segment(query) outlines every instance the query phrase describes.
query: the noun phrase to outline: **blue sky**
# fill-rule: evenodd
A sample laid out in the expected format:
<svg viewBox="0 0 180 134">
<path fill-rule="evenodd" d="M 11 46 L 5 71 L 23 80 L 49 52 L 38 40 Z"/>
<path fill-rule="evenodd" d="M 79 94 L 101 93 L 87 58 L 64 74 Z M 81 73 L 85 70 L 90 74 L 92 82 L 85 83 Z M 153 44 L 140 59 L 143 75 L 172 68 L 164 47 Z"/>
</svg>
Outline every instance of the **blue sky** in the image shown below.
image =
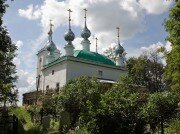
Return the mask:
<svg viewBox="0 0 180 134">
<path fill-rule="evenodd" d="M 47 33 L 49 29 L 49 21 L 51 18 L 54 25 L 53 30 L 53 39 L 58 48 L 64 53 L 63 47 L 65 43 L 63 36 L 67 29 L 68 19 L 68 14 L 67 9 L 71 8 L 73 10 L 72 17 L 72 29 L 76 36 L 76 38 L 73 43 L 76 49 L 81 49 L 80 40 L 81 42 L 80 32 L 84 22 L 83 8 L 88 8 L 87 19 L 87 26 L 91 31 L 92 35 L 90 39 L 91 43 L 91 50 L 95 52 L 95 41 L 94 37 L 98 37 L 98 49 L 99 53 L 103 53 L 104 50 L 115 45 L 117 41 L 116 32 L 117 34 L 116 27 L 120 26 L 120 39 L 127 53 L 126 57 L 139 56 L 142 50 L 146 50 L 163 45 L 170 49 L 170 43 L 165 41 L 167 34 L 164 29 L 163 22 L 168 16 L 168 11 L 173 5 L 172 1 L 160 0 L 156 0 L 152 1 L 148 0 L 99 0 L 67 0 L 63 1 L 57 0 L 16 0 L 18 1 L 8 2 L 10 6 L 7 11 L 4 17 L 4 25 L 6 25 L 12 39 L 18 46 L 17 56 L 14 61 L 17 66 L 17 73 L 19 77 L 17 84 L 20 93 L 19 95 L 21 100 L 22 93 L 35 89 L 36 65 L 36 52 L 46 44 L 47 40 Z"/>
</svg>

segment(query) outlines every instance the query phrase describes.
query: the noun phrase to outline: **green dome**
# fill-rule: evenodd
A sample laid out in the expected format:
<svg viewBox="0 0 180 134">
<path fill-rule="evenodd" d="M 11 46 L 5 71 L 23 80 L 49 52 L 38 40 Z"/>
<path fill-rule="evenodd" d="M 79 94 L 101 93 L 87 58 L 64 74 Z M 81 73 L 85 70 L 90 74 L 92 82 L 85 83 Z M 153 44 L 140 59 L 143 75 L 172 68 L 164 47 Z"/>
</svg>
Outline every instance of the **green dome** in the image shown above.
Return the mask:
<svg viewBox="0 0 180 134">
<path fill-rule="evenodd" d="M 109 59 L 105 56 L 97 53 L 83 50 L 76 50 L 74 53 L 74 57 L 83 59 L 91 61 L 100 63 L 108 65 L 112 65 L 115 66 L 115 63 Z"/>
</svg>

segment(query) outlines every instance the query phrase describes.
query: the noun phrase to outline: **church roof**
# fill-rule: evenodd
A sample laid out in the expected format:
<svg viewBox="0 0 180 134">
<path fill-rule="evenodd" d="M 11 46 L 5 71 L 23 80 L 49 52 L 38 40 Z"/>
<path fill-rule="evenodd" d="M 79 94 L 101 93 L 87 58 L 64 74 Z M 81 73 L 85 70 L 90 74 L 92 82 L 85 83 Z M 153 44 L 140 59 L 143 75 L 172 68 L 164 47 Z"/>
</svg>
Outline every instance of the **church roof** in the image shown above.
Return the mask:
<svg viewBox="0 0 180 134">
<path fill-rule="evenodd" d="M 84 50 L 76 50 L 74 53 L 74 57 L 83 59 L 88 60 L 94 62 L 103 63 L 101 64 L 111 65 L 115 66 L 115 63 L 111 60 L 105 56 L 98 53 Z"/>
</svg>

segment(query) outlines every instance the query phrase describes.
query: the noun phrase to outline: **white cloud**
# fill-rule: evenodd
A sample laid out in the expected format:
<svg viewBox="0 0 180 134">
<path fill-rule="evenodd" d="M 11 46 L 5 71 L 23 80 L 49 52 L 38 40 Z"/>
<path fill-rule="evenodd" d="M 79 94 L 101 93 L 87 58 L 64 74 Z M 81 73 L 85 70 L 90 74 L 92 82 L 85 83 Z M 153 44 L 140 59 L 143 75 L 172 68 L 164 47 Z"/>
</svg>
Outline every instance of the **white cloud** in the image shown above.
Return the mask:
<svg viewBox="0 0 180 134">
<path fill-rule="evenodd" d="M 22 47 L 23 46 L 23 42 L 20 40 L 19 39 L 16 43 L 16 45 L 18 48 L 18 49 Z"/>
<path fill-rule="evenodd" d="M 140 5 L 141 3 L 142 8 L 143 8 L 150 14 L 161 14 L 167 11 L 168 11 L 169 8 L 172 2 L 172 0 L 139 0 Z"/>
<path fill-rule="evenodd" d="M 76 1 L 72 0 L 60 1 L 62 2 L 55 0 L 45 0 L 44 3 L 36 8 L 33 7 L 33 5 L 29 5 L 27 9 L 19 9 L 19 15 L 23 17 L 25 17 L 29 19 L 38 19 L 40 18 L 41 25 L 42 27 L 43 33 L 47 33 L 47 32 L 49 25 L 49 19 L 53 20 L 54 27 L 55 29 L 59 27 L 60 26 L 69 24 L 68 23 L 68 14 L 67 9 L 70 8 L 73 10 L 72 15 L 72 25 L 80 27 L 83 27 L 84 23 L 84 13 L 82 9 L 85 7 L 89 10 L 87 18 L 88 26 L 92 33 L 98 35 L 103 35 L 105 41 L 108 41 L 108 45 L 109 44 L 111 40 L 115 37 L 116 33 L 115 27 L 119 26 L 121 27 L 120 34 L 121 38 L 124 39 L 131 37 L 138 32 L 141 32 L 143 29 L 143 24 L 144 14 L 141 7 L 139 3 L 136 2 L 136 0 L 128 0 L 124 1 L 112 0 L 93 0 L 89 1 L 79 0 Z M 110 36 L 112 39 L 109 38 Z M 39 15 L 34 15 L 37 14 Z"/>
<path fill-rule="evenodd" d="M 68 14 L 67 9 L 71 8 L 73 12 L 72 13 L 72 25 L 80 28 L 84 26 L 84 15 L 83 8 L 88 8 L 87 19 L 87 23 L 88 27 L 91 31 L 92 35 L 96 35 L 98 38 L 98 49 L 100 53 L 105 48 L 109 47 L 111 43 L 116 42 L 116 33 L 117 35 L 116 27 L 119 26 L 120 28 L 120 36 L 121 40 L 130 38 L 135 35 L 135 34 L 144 30 L 144 20 L 146 13 L 156 14 L 160 14 L 166 11 L 169 7 L 172 2 L 171 1 L 159 0 L 152 1 L 144 0 L 120 0 L 122 1 L 116 0 L 90 0 L 86 1 L 82 0 L 67 0 L 63 1 L 53 0 L 46 0 L 40 5 L 36 6 L 30 5 L 25 9 L 19 9 L 19 15 L 26 18 L 31 20 L 35 19 L 39 19 L 42 29 L 42 33 L 38 39 L 38 43 L 33 43 L 36 44 L 41 44 L 46 38 L 49 27 L 49 20 L 52 19 L 54 26 L 54 30 L 61 26 L 68 26 Z M 73 43 L 76 49 L 81 47 L 80 41 L 80 37 L 77 37 Z M 95 52 L 95 45 L 93 37 L 90 38 L 91 44 L 91 50 Z M 33 48 L 37 50 L 37 45 Z M 148 12 L 143 12 L 146 10 Z"/>
<path fill-rule="evenodd" d="M 164 45 L 162 42 L 158 42 L 154 44 L 152 44 L 147 47 L 141 47 L 140 50 L 142 51 L 155 50 L 156 50 L 162 47 L 166 47 L 165 48 L 168 52 L 171 51 L 172 47 L 171 48 L 171 44 L 168 40 Z"/>
<path fill-rule="evenodd" d="M 25 71 L 21 69 L 19 69 L 17 73 L 18 77 L 18 81 L 17 81 L 16 85 L 18 89 L 19 94 L 19 98 L 18 101 L 19 99 L 18 105 L 21 105 L 22 103 L 22 94 L 25 94 L 23 93 L 28 92 L 32 90 L 35 90 L 35 86 L 36 80 L 35 73 L 30 73 Z"/>
<path fill-rule="evenodd" d="M 168 40 L 165 45 L 165 48 L 167 52 L 169 52 L 173 49 L 172 48 L 171 44 Z"/>
<path fill-rule="evenodd" d="M 35 84 L 36 79 L 35 78 L 35 74 L 34 73 L 30 73 L 23 70 L 19 69 L 17 73 L 17 74 L 19 77 L 16 85 L 18 88 L 31 87 Z"/>
<path fill-rule="evenodd" d="M 19 67 L 21 62 L 19 58 L 15 57 L 13 60 L 13 63 L 18 67 Z"/>
<path fill-rule="evenodd" d="M 165 47 L 166 51 L 169 52 L 171 51 L 172 47 L 171 48 L 171 44 L 168 40 L 164 45 L 162 42 L 158 42 L 154 44 L 152 44 L 147 47 L 141 47 L 140 50 L 140 54 L 147 53 L 148 55 L 148 52 L 152 52 L 157 50 L 162 47 Z M 166 65 L 166 60 L 163 53 L 159 52 L 157 55 L 159 58 L 159 62 L 160 62 L 164 65 Z"/>
<path fill-rule="evenodd" d="M 31 20 L 39 19 L 39 18 L 41 14 L 40 9 L 39 11 L 38 6 L 35 6 L 35 8 L 32 4 L 28 6 L 27 9 L 19 9 L 18 11 L 19 15 L 28 19 Z"/>
</svg>

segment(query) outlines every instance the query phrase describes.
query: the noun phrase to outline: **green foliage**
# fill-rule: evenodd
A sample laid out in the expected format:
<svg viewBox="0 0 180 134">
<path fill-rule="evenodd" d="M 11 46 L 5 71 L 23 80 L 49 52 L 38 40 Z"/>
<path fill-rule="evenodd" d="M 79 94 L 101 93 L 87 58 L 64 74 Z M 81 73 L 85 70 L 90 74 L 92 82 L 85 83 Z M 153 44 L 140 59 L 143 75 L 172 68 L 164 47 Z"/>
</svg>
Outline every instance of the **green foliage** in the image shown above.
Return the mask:
<svg viewBox="0 0 180 134">
<path fill-rule="evenodd" d="M 168 123 L 170 119 L 175 118 L 177 105 L 180 100 L 179 93 L 177 90 L 173 92 L 169 92 L 169 91 L 150 94 L 146 89 L 142 89 L 142 87 L 134 86 L 132 79 L 128 77 L 124 77 L 117 83 L 113 84 L 111 88 L 107 90 L 107 87 L 104 87 L 97 79 L 93 78 L 84 77 L 80 77 L 71 81 L 62 88 L 59 93 L 55 95 L 51 94 L 45 102 L 51 98 L 53 103 L 53 106 L 50 102 L 47 107 L 51 109 L 55 108 L 58 113 L 63 119 L 59 121 L 61 121 L 59 130 L 64 133 L 68 132 L 69 129 L 73 130 L 78 127 L 81 128 L 76 132 L 83 133 L 103 134 L 116 133 L 122 134 L 126 133 L 133 134 L 138 134 L 150 132 L 148 125 L 151 129 L 154 133 L 162 120 L 160 120 L 163 116 L 163 122 Z M 61 122 L 71 122 L 69 123 L 65 123 L 65 125 Z"/>
<path fill-rule="evenodd" d="M 40 111 L 41 107 L 37 105 L 28 105 L 30 106 L 26 107 L 27 112 L 30 114 L 31 118 L 31 120 L 34 124 L 35 125 L 39 123 L 40 123 Z"/>
<path fill-rule="evenodd" d="M 1 0 L 0 3 L 0 40 L 0 102 L 6 104 L 6 102 L 8 102 L 12 103 L 18 101 L 16 100 L 17 96 L 17 91 L 15 91 L 15 87 L 14 84 L 17 78 L 16 74 L 15 76 L 16 71 L 16 67 L 13 62 L 14 57 L 16 56 L 15 51 L 16 53 L 17 47 L 12 42 L 7 29 L 6 27 L 2 25 L 3 23 L 2 17 L 6 11 L 7 6 L 8 6 L 5 2 L 7 1 L 5 0 Z M 10 85 L 12 86 L 9 86 Z"/>
<path fill-rule="evenodd" d="M 180 120 L 172 120 L 168 125 L 168 127 L 166 129 L 167 134 L 180 134 Z"/>
<path fill-rule="evenodd" d="M 152 131 L 155 131 L 156 127 L 162 122 L 166 122 L 172 118 L 173 118 L 176 112 L 178 102 L 180 101 L 180 96 L 177 94 L 176 94 L 169 92 L 160 92 L 162 93 L 157 93 L 151 94 L 149 98 L 148 99 L 148 103 L 145 105 L 143 113 L 148 121 L 149 125 L 150 124 Z"/>
<path fill-rule="evenodd" d="M 133 84 L 144 86 L 146 86 L 149 90 L 149 91 L 153 92 L 158 91 L 162 91 L 164 88 L 165 83 L 163 77 L 164 69 L 162 64 L 158 62 L 157 52 L 152 52 L 151 51 L 149 59 L 147 55 L 144 55 L 138 58 L 131 58 L 127 61 L 128 73 L 131 78 L 132 78 L 133 82 Z"/>
<path fill-rule="evenodd" d="M 128 80 L 128 78 L 124 78 L 125 83 L 121 81 L 116 84 L 114 84 L 112 88 L 105 93 L 105 94 L 101 95 L 101 100 L 98 109 L 89 109 L 92 118 L 89 121 L 87 127 L 90 132 L 95 134 L 97 133 L 101 133 L 105 134 L 112 133 L 139 133 L 139 134 L 144 132 L 144 130 L 146 123 L 143 116 L 140 116 L 141 110 L 142 107 L 144 102 L 146 101 L 141 93 L 139 93 L 137 89 L 130 85 L 131 80 Z"/>
<path fill-rule="evenodd" d="M 15 108 L 11 109 L 11 114 L 13 114 L 18 118 L 19 124 L 19 126 L 20 124 L 22 128 L 19 129 L 23 130 L 21 129 L 25 130 L 28 130 L 32 128 L 33 127 L 33 123 L 32 123 L 30 114 L 28 113 L 24 107 L 17 107 L 19 108 Z"/>
<path fill-rule="evenodd" d="M 17 99 L 17 93 L 18 93 L 16 89 L 15 91 L 12 87 L 12 84 L 3 84 L 2 86 L 2 90 L 0 92 L 0 96 L 1 94 L 0 99 L 2 102 L 3 100 L 4 106 L 6 102 L 9 101 L 11 103 L 13 103 L 15 101 L 16 103 Z"/>
<path fill-rule="evenodd" d="M 86 77 L 80 77 L 71 81 L 67 84 L 65 86 L 61 91 L 59 96 L 58 97 L 58 105 L 60 110 L 58 111 L 60 112 L 63 110 L 69 112 L 71 117 L 71 127 L 75 127 L 79 120 L 79 117 L 82 113 L 82 116 L 85 116 L 88 112 L 87 106 L 90 102 L 91 103 L 93 107 L 98 107 L 98 101 L 99 103 L 101 96 L 100 98 L 101 93 L 105 92 L 102 87 L 102 85 L 101 83 L 96 80 L 98 79 L 92 78 L 93 79 Z"/>
<path fill-rule="evenodd" d="M 77 134 L 89 134 L 89 131 L 88 133 L 87 128 L 84 127 L 80 128 L 78 131 L 77 129 Z"/>
<path fill-rule="evenodd" d="M 57 106 L 57 99 L 59 99 L 55 96 L 58 96 L 58 93 L 55 91 L 51 89 L 51 90 L 46 91 L 46 93 L 45 94 L 41 96 L 42 103 L 42 107 L 44 111 L 44 113 L 43 111 L 44 115 L 46 115 L 50 114 L 54 116 L 56 116 Z"/>
<path fill-rule="evenodd" d="M 168 35 L 167 40 L 171 42 L 172 46 L 172 51 L 166 55 L 167 61 L 167 63 L 165 75 L 166 77 L 169 81 L 170 85 L 173 90 L 176 90 L 180 88 L 180 55 L 179 51 L 180 53 L 180 1 L 177 1 L 172 9 L 170 10 L 169 17 L 166 21 L 165 24 L 166 31 L 169 33 L 169 37 Z"/>
</svg>

